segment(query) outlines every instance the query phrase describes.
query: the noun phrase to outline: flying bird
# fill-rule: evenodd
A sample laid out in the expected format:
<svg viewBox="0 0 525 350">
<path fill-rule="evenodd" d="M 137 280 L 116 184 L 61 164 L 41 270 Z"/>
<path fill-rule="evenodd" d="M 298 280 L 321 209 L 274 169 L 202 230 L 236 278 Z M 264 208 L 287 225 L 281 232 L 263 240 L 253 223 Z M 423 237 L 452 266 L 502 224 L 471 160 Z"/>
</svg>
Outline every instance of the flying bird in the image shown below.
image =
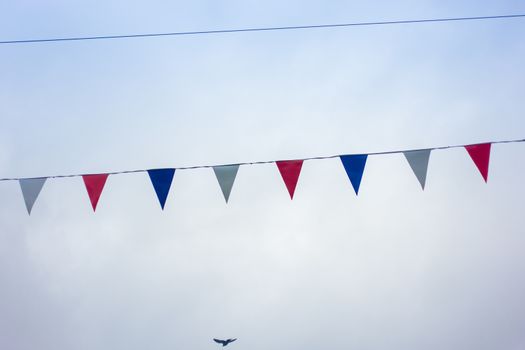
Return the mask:
<svg viewBox="0 0 525 350">
<path fill-rule="evenodd" d="M 236 341 L 237 339 L 237 338 L 224 340 L 216 339 L 214 338 L 213 340 L 217 343 L 222 344 L 223 347 L 227 345 L 232 342 Z"/>
</svg>

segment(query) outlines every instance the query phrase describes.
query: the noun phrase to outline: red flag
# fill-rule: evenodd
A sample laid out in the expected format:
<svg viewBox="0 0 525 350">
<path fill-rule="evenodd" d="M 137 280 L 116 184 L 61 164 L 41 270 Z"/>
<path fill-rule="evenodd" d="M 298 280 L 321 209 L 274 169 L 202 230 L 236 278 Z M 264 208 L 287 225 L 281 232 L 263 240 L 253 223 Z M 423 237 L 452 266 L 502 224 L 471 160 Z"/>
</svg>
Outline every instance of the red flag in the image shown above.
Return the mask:
<svg viewBox="0 0 525 350">
<path fill-rule="evenodd" d="M 486 182 L 487 182 L 488 178 L 488 174 L 489 162 L 490 155 L 491 143 L 483 143 L 485 144 L 466 145 L 465 148 Z"/>
<path fill-rule="evenodd" d="M 298 180 L 302 166 L 304 160 L 292 160 L 290 161 L 276 161 L 276 164 L 279 170 L 287 188 L 292 200 Z"/>
<path fill-rule="evenodd" d="M 92 175 L 82 175 L 92 206 L 94 211 L 96 210 L 97 204 L 109 174 L 96 174 Z"/>
</svg>

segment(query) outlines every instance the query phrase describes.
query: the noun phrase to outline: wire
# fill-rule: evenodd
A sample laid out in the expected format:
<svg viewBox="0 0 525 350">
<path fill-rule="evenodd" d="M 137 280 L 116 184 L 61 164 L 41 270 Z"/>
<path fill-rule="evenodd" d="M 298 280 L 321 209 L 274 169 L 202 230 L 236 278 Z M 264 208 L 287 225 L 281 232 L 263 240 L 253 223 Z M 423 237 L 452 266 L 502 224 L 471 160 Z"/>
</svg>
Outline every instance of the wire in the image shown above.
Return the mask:
<svg viewBox="0 0 525 350">
<path fill-rule="evenodd" d="M 509 15 L 500 15 L 467 17 L 438 18 L 405 20 L 384 21 L 364 22 L 343 23 L 335 24 L 325 24 L 289 26 L 249 28 L 208 30 L 177 32 L 157 33 L 128 34 L 120 35 L 110 35 L 75 37 L 48 38 L 36 39 L 10 40 L 0 41 L 0 44 L 25 44 L 34 43 L 57 42 L 75 41 L 98 40 L 120 39 L 139 38 L 153 37 L 178 36 L 236 33 L 247 32 L 258 32 L 269 31 L 292 30 L 331 28 L 345 27 L 364 26 L 389 25 L 441 22 L 464 21 L 480 20 L 501 19 L 520 18 L 525 17 L 525 14 L 511 14 Z"/>
<path fill-rule="evenodd" d="M 369 156 L 394 154 L 397 153 L 402 153 L 414 151 L 431 150 L 442 150 L 454 148 L 462 148 L 466 146 L 471 146 L 491 143 L 489 144 L 496 144 L 519 143 L 525 142 L 525 139 L 516 139 L 514 140 L 508 140 L 492 141 L 473 144 L 441 146 L 429 148 L 413 149 L 386 151 L 363 153 L 348 153 L 337 155 L 310 157 L 299 159 L 274 160 L 246 162 L 226 164 L 208 165 L 200 165 L 183 167 L 171 168 L 178 170 L 188 170 L 226 166 L 256 165 L 273 163 L 282 161 L 303 160 L 301 161 L 332 159 L 340 157 L 343 155 L 361 155 L 365 154 Z M 7 181 L 16 181 L 28 179 L 47 178 L 63 178 L 80 177 L 86 175 L 96 175 L 92 173 L 88 173 L 84 174 L 79 174 L 57 175 L 33 177 L 24 177 L 0 178 L 0 182 Z M 106 174 L 111 175 L 126 174 L 144 172 L 155 168 L 151 168 L 149 169 L 144 169 L 128 170 L 100 173 L 96 174 Z"/>
</svg>

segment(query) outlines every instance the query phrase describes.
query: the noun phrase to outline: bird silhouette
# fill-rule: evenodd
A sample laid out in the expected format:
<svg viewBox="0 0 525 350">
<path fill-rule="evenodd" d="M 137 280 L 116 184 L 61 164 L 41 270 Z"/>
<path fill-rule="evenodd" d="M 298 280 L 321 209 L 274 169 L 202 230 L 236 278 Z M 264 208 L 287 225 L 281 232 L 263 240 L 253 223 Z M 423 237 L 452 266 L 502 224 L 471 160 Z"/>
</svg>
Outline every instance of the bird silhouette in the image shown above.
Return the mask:
<svg viewBox="0 0 525 350">
<path fill-rule="evenodd" d="M 236 338 L 224 340 L 216 339 L 214 338 L 213 340 L 217 343 L 222 344 L 223 347 L 227 345 L 232 342 L 236 341 L 238 339 Z"/>
</svg>

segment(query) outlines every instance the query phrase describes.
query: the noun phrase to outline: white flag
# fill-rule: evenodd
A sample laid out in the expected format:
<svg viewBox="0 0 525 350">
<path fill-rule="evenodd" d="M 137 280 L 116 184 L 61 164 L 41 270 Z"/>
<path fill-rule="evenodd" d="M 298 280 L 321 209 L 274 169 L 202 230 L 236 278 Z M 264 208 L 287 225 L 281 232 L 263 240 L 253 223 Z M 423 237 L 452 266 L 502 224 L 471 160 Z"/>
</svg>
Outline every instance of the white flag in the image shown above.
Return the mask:
<svg viewBox="0 0 525 350">
<path fill-rule="evenodd" d="M 422 189 L 424 189 L 426 180 L 428 166 L 431 149 L 424 149 L 426 150 L 405 151 L 404 154 L 408 162 L 421 185 Z"/>
<path fill-rule="evenodd" d="M 229 198 L 236 176 L 240 165 L 227 165 L 225 166 L 214 166 L 213 169 L 222 191 L 227 203 Z"/>
<path fill-rule="evenodd" d="M 30 214 L 33 206 L 39 194 L 42 189 L 45 182 L 46 182 L 47 178 L 31 178 L 29 179 L 20 179 L 19 181 L 22 192 L 27 210 L 29 215 Z"/>
</svg>

